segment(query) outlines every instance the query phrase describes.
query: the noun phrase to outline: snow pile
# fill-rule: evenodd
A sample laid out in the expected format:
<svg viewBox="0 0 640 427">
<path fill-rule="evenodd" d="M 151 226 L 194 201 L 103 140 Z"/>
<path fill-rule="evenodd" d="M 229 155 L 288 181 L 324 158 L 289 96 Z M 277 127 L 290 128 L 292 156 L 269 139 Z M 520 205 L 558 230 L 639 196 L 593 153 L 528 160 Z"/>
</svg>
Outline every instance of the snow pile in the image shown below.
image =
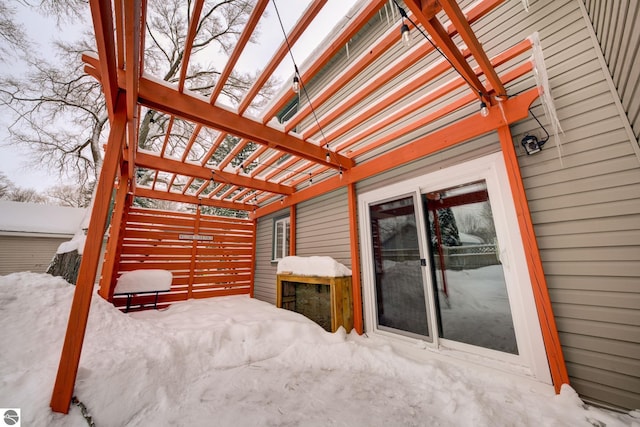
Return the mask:
<svg viewBox="0 0 640 427">
<path fill-rule="evenodd" d="M 291 274 L 301 276 L 339 277 L 349 276 L 352 274 L 351 270 L 342 264 L 327 256 L 313 256 L 309 257 L 289 256 L 281 259 L 278 263 L 277 270 L 277 274 Z"/>
<path fill-rule="evenodd" d="M 124 314 L 94 295 L 74 396 L 86 406 L 97 426 L 203 425 L 234 426 L 300 425 L 395 426 L 405 425 L 476 426 L 637 426 L 640 419 L 585 406 L 570 386 L 564 387 L 560 395 L 542 395 L 523 382 L 480 368 L 471 369 L 444 361 L 414 361 L 397 354 L 386 342 L 343 332 L 329 333 L 303 316 L 244 296 L 188 301 L 163 310 Z M 55 277 L 31 273 L 18 273 L 0 278 L 0 324 L 5 344 L 0 355 L 0 406 L 22 408 L 23 425 L 46 426 L 87 426 L 79 408 L 73 405 L 68 416 L 51 413 L 48 406 L 54 381 L 74 287 Z"/>
<path fill-rule="evenodd" d="M 173 276 L 170 271 L 158 269 L 150 269 L 146 270 L 136 270 L 122 273 L 118 279 L 114 293 L 133 293 L 142 292 L 165 291 L 169 291 L 171 286 Z"/>
</svg>

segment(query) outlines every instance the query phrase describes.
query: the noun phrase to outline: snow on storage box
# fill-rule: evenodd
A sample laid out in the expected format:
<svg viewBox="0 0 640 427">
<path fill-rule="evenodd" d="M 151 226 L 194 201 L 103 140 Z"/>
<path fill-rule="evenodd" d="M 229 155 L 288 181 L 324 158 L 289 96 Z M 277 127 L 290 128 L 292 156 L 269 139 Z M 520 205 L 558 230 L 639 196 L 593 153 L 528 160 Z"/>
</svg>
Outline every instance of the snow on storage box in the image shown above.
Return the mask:
<svg viewBox="0 0 640 427">
<path fill-rule="evenodd" d="M 150 269 L 148 270 L 136 270 L 123 273 L 118 279 L 114 293 L 118 294 L 133 293 L 152 292 L 169 291 L 172 283 L 172 274 L 170 271 L 157 269 Z"/>
<path fill-rule="evenodd" d="M 326 256 L 315 256 L 307 257 L 289 256 L 281 259 L 278 263 L 277 274 L 288 274 L 302 276 L 340 277 L 351 276 L 352 273 L 350 269 L 334 260 L 333 258 Z"/>
<path fill-rule="evenodd" d="M 277 270 L 276 301 L 277 307 L 297 312 L 307 317 L 317 323 L 329 332 L 335 332 L 339 327 L 343 327 L 349 333 L 353 327 L 351 270 L 327 256 L 316 256 L 306 257 L 288 256 L 279 261 Z"/>
</svg>

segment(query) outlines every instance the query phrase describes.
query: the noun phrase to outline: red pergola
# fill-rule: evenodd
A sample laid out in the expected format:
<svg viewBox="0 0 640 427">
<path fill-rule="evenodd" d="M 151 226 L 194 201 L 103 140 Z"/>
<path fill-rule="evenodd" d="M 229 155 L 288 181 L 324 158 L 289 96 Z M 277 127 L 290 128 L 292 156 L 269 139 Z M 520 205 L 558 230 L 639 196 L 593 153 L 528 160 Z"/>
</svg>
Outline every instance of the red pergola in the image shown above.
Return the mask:
<svg viewBox="0 0 640 427">
<path fill-rule="evenodd" d="M 193 1 L 179 80 L 174 85 L 163 82 L 143 70 L 147 6 L 144 0 L 90 0 L 97 45 L 97 56 L 84 55 L 85 71 L 101 81 L 111 126 L 95 200 L 51 405 L 54 411 L 67 413 L 72 396 L 112 193 L 116 189 L 111 229 L 99 292 L 103 298 L 112 299 L 120 233 L 133 196 L 249 211 L 252 220 L 344 186 L 349 193 L 356 330 L 363 331 L 360 308 L 355 182 L 489 132 L 498 132 L 515 203 L 554 384 L 568 382 L 527 203 L 509 125 L 527 117 L 529 105 L 539 96 L 536 87 L 511 97 L 504 86 L 530 73 L 532 64 L 520 61 L 532 46 L 526 39 L 489 58 L 470 26 L 500 4 L 503 0 L 479 0 L 463 12 L 455 0 L 404 0 L 409 17 L 427 33 L 442 55 L 423 36 L 396 61 L 379 71 L 363 85 L 345 95 L 339 92 L 400 42 L 399 23 L 374 41 L 367 54 L 353 58 L 348 66 L 327 83 L 282 126 L 273 125 L 274 119 L 291 101 L 293 93 L 284 91 L 262 111 L 257 119 L 246 114 L 253 100 L 289 52 L 287 43 L 282 43 L 234 110 L 219 104 L 222 90 L 270 1 L 258 0 L 208 99 L 192 93 L 186 87 L 187 70 L 204 0 Z M 300 72 L 300 81 L 309 83 L 389 1 L 372 0 L 360 3 L 349 21 Z M 168 117 L 169 129 L 164 143 L 151 151 L 138 148 L 141 110 L 150 108 Z M 186 120 L 194 129 L 182 152 L 169 155 L 166 150 L 173 122 Z M 313 0 L 288 34 L 288 43 L 295 44 L 327 1 Z M 215 135 L 198 161 L 188 160 L 202 131 Z M 215 165 L 211 160 L 227 135 L 239 139 L 235 147 Z M 392 142 L 422 129 L 431 130 L 400 146 Z M 471 112 L 451 124 L 438 125 L 451 115 L 466 109 Z M 398 76 L 419 62 L 426 64 L 398 84 Z M 142 183 L 137 180 L 136 170 L 145 170 L 152 179 Z M 314 121 L 311 116 L 330 102 L 335 103 Z M 489 115 L 483 118 L 479 112 L 480 101 L 487 104 Z M 371 95 L 383 89 L 385 93 L 372 100 Z M 247 156 L 246 149 L 250 142 L 254 148 Z M 419 92 L 409 103 L 401 101 Z"/>
</svg>

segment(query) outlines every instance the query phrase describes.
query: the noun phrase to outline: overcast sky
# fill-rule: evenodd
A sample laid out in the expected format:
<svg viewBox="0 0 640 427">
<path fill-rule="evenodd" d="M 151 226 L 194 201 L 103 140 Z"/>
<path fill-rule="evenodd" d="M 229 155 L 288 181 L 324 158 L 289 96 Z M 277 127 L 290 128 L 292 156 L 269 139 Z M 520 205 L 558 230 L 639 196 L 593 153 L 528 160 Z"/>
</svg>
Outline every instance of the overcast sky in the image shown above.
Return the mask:
<svg viewBox="0 0 640 427">
<path fill-rule="evenodd" d="M 31 162 L 27 150 L 13 146 L 5 146 L 8 137 L 7 130 L 9 123 L 4 112 L 0 112 L 0 170 L 19 187 L 32 188 L 41 191 L 62 182 L 56 173 L 52 173 Z M 296 63 L 300 66 L 307 56 L 327 34 L 330 29 L 347 13 L 357 0 L 329 0 L 313 24 L 293 49 Z M 274 51 L 284 39 L 271 1 L 267 9 L 267 20 L 261 23 L 260 34 L 261 47 L 249 47 L 239 62 L 238 67 L 263 67 L 270 57 L 270 52 Z M 73 33 L 66 24 L 64 32 L 57 28 L 53 20 L 45 18 L 33 12 L 29 12 L 20 2 L 10 2 L 19 12 L 18 18 L 24 26 L 30 37 L 35 43 L 34 48 L 41 52 L 52 52 L 50 41 Z M 308 5 L 311 0 L 275 0 L 287 32 L 293 26 L 297 18 Z M 292 75 L 293 69 L 290 59 L 286 59 L 276 72 L 283 80 Z M 0 74 L 4 74 L 21 66 L 15 61 L 9 62 L 5 57 L 0 64 Z"/>
<path fill-rule="evenodd" d="M 27 149 L 19 148 L 15 146 L 7 146 L 8 140 L 8 133 L 7 128 L 10 122 L 6 112 L 3 108 L 0 112 L 0 170 L 19 187 L 32 188 L 43 190 L 59 183 L 57 174 L 52 175 L 41 167 L 31 164 Z M 60 38 L 61 32 L 56 26 L 54 20 L 45 18 L 31 11 L 20 2 L 13 2 L 9 3 L 18 13 L 17 20 L 23 25 L 28 34 L 34 50 L 40 52 L 44 55 L 51 52 L 50 40 L 55 37 Z M 4 57 L 0 63 L 0 74 L 4 75 L 10 72 L 15 75 L 17 70 L 26 72 L 27 68 L 16 58 Z M 70 30 L 67 34 L 71 34 Z"/>
</svg>

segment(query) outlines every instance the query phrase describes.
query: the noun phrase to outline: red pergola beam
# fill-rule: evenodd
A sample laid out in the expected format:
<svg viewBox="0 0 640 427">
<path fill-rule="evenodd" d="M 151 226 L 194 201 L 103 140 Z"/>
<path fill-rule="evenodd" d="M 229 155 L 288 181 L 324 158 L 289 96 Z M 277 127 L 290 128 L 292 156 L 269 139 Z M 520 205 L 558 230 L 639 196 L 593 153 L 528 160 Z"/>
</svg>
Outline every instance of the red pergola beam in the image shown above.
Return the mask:
<svg viewBox="0 0 640 427">
<path fill-rule="evenodd" d="M 183 93 L 188 66 L 195 37 L 196 37 L 199 25 L 201 12 L 203 7 L 204 0 L 196 0 L 189 23 L 187 34 L 185 41 L 181 66 L 178 84 L 178 91 Z"/>
<path fill-rule="evenodd" d="M 79 270 L 59 365 L 50 404 L 53 411 L 63 413 L 68 413 L 75 383 L 85 334 L 104 233 L 107 223 L 112 193 L 126 135 L 126 102 L 123 95 L 117 96 L 106 153 L 96 189 L 85 246 Z"/>
<path fill-rule="evenodd" d="M 241 139 L 234 147 L 217 166 L 217 169 L 222 170 L 240 153 L 249 142 L 245 139 Z"/>
<path fill-rule="evenodd" d="M 467 19 L 456 2 L 449 0 L 442 0 L 440 4 L 464 41 L 492 87 L 497 94 L 502 96 L 506 95 L 506 91 L 488 57 L 471 28 Z"/>
<path fill-rule="evenodd" d="M 97 70 L 102 84 L 107 109 L 110 119 L 114 120 L 114 111 L 117 94 L 119 89 L 116 62 L 116 53 L 114 35 L 114 24 L 113 26 L 111 3 L 106 1 L 94 0 L 90 1 L 91 12 L 95 33 L 98 56 L 100 60 L 95 62 L 94 66 Z"/>
<path fill-rule="evenodd" d="M 179 92 L 165 83 L 143 77 L 139 78 L 139 103 L 148 107 L 198 124 L 243 138 L 318 163 L 337 169 L 350 169 L 355 163 L 347 157 L 337 154 L 327 162 L 325 157 L 326 151 L 317 145 L 292 136 L 253 120 L 240 116 L 229 110 L 211 104 L 195 96 Z M 101 74 L 97 67 L 100 63 L 98 59 L 88 54 L 82 54 L 83 61 L 87 63 L 86 71 L 101 81 Z M 122 84 L 122 89 L 126 89 L 123 74 L 118 82 Z"/>
<path fill-rule="evenodd" d="M 436 77 L 450 69 L 449 63 L 445 61 L 438 61 L 431 66 L 423 70 L 393 90 L 388 92 L 385 96 L 364 106 L 350 116 L 348 121 L 324 134 L 328 141 L 333 142 L 334 139 L 347 132 L 397 102 L 417 91 Z M 326 121 L 330 118 L 335 118 L 336 114 L 329 114 L 326 118 L 324 117 L 319 120 L 326 125 Z M 351 101 L 335 111 L 341 112 L 348 107 L 352 107 Z M 318 129 L 312 126 L 312 132 Z M 305 136 L 308 134 L 305 129 Z M 452 90 L 459 85 L 456 85 Z"/>
<path fill-rule="evenodd" d="M 380 173 L 432 154 L 486 133 L 491 132 L 506 124 L 510 124 L 523 119 L 529 114 L 528 109 L 532 102 L 539 96 L 537 87 L 503 101 L 504 117 L 497 106 L 490 108 L 489 116 L 483 117 L 479 114 L 475 114 L 410 142 L 361 164 L 343 173 L 343 177 L 334 176 L 320 182 L 286 197 L 282 203 L 273 203 L 257 209 L 251 216 L 257 218 L 270 214 L 296 203 L 300 203 L 309 199 L 370 177 Z"/>
<path fill-rule="evenodd" d="M 225 139 L 227 137 L 227 133 L 223 132 L 219 132 L 219 133 L 216 137 L 212 145 L 201 161 L 201 165 L 204 166 L 211 158 L 220 145 Z"/>
<path fill-rule="evenodd" d="M 371 47 L 367 53 L 361 55 L 351 63 L 347 67 L 344 71 L 340 74 L 312 99 L 310 103 L 305 103 L 296 114 L 287 121 L 285 125 L 285 131 L 289 132 L 297 126 L 301 121 L 312 113 L 312 107 L 320 105 L 332 97 L 339 90 L 382 55 L 400 39 L 399 30 L 392 28 L 387 31 L 386 35 L 377 41 Z M 413 52 L 413 57 L 410 55 L 402 65 L 404 69 L 424 56 L 427 52 L 417 47 Z M 368 95 L 376 88 L 375 82 L 368 81 L 364 86 L 356 92 Z"/>
<path fill-rule="evenodd" d="M 249 41 L 269 1 L 270 0 L 258 0 L 235 46 L 233 51 L 220 75 L 210 96 L 210 103 L 214 104 L 216 99 L 217 99 L 233 70 L 246 45 Z"/>
<path fill-rule="evenodd" d="M 381 8 L 388 0 L 376 0 L 370 2 L 357 16 L 353 18 L 345 29 L 315 60 L 307 69 L 301 72 L 301 78 L 304 82 L 308 81 L 324 67 L 336 53 L 344 47 L 349 41 Z M 263 123 L 268 123 L 278 112 L 282 110 L 289 100 L 289 96 L 285 96 L 272 105 L 270 109 L 265 112 L 262 119 Z"/>
<path fill-rule="evenodd" d="M 200 197 L 179 193 L 159 191 L 141 187 L 137 187 L 135 191 L 134 195 L 140 197 L 145 197 L 153 199 L 164 200 L 198 205 L 198 204 L 215 207 L 249 211 L 254 209 L 254 205 L 239 202 L 235 202 L 213 199 L 206 197 Z"/>
<path fill-rule="evenodd" d="M 140 45 L 141 41 L 141 22 L 142 18 L 141 14 L 142 10 L 141 0 L 133 0 L 124 2 L 124 20 L 126 51 L 125 52 L 125 62 L 126 70 L 125 74 L 127 125 L 128 139 L 127 143 L 128 153 L 127 157 L 128 165 L 128 176 L 135 176 L 133 168 L 135 160 L 135 153 L 138 143 L 138 83 L 140 75 L 141 53 L 143 50 Z"/>
<path fill-rule="evenodd" d="M 182 156 L 181 159 L 183 161 L 187 160 L 188 155 L 198 136 L 202 128 L 202 124 L 196 124 L 194 130 L 193 130 L 186 147 L 185 148 Z"/>
<path fill-rule="evenodd" d="M 311 101 L 312 105 L 319 105 L 327 100 L 336 92 L 357 75 L 401 38 L 397 28 L 393 28 L 373 45 L 367 54 L 357 59 L 341 74 L 333 81 Z M 380 76 L 368 81 L 366 85 L 350 95 L 348 100 L 343 101 L 343 106 L 347 101 L 352 106 L 386 83 L 433 50 L 431 44 L 425 41 L 420 47 L 415 48 L 397 65 Z M 498 6 L 503 0 L 486 0 L 477 3 L 464 12 L 471 23 L 475 21 Z M 285 126 L 285 132 L 290 131 L 312 112 L 310 105 L 306 103 L 293 117 L 288 120 Z M 287 98 L 276 104 L 279 108 L 272 108 L 263 118 L 264 123 L 283 108 Z M 451 38 L 457 33 L 457 28 L 452 25 L 446 30 Z M 340 114 L 337 110 L 332 110 L 328 117 L 334 117 Z M 310 130 L 306 132 L 315 132 Z M 313 127 L 317 127 L 314 123 Z"/>
<path fill-rule="evenodd" d="M 355 150 L 349 153 L 350 156 L 355 157 L 364 153 L 370 151 L 395 139 L 407 134 L 421 126 L 422 121 L 417 121 L 398 129 L 373 142 Z M 468 94 L 422 118 L 423 121 L 427 123 L 437 120 L 473 101 L 475 94 Z M 531 63 L 527 62 L 512 70 L 503 76 L 505 82 L 511 81 L 523 75 L 532 69 Z M 395 112 L 389 119 L 393 119 L 410 113 L 418 109 L 424 104 L 429 102 L 428 96 L 421 101 L 411 104 Z M 339 148 L 344 149 L 350 145 L 355 144 L 359 139 L 364 138 L 380 128 L 377 127 L 388 124 L 383 121 L 345 142 L 346 145 L 340 145 Z M 490 112 L 500 107 L 492 106 L 488 108 Z M 461 79 L 457 79 L 458 87 L 463 84 Z"/>
<path fill-rule="evenodd" d="M 418 22 L 423 25 L 435 43 L 449 60 L 469 85 L 476 95 L 480 98 L 479 93 L 486 94 L 486 89 L 462 54 L 436 16 L 428 16 L 424 13 L 419 0 L 407 0 L 406 5 L 414 14 Z"/>
<path fill-rule="evenodd" d="M 436 88 L 410 104 L 404 105 L 373 125 L 341 142 L 335 146 L 336 150 L 342 150 L 360 141 L 374 133 L 410 114 L 463 85 L 462 79 L 457 78 Z M 475 94 L 470 94 L 454 101 L 422 118 L 420 122 L 432 122 L 473 101 Z M 527 51 L 531 46 L 530 40 L 524 40 L 493 58 L 491 63 L 495 66 L 502 65 L 507 61 Z M 526 63 L 522 66 L 517 67 L 504 76 L 505 81 L 510 81 L 522 75 L 532 68 Z M 375 142 L 350 153 L 349 156 L 353 158 L 365 151 L 369 151 L 377 147 L 381 140 Z M 354 121 L 354 124 L 360 123 L 382 110 L 382 108 L 374 108 L 373 104 L 371 113 Z M 425 70 L 425 75 L 434 72 L 441 65 L 434 65 L 432 70 Z M 327 136 L 331 142 L 332 133 Z M 396 99 L 395 94 L 391 94 L 392 99 Z M 422 79 L 420 76 L 416 76 L 416 80 Z M 384 140 L 389 141 L 388 137 Z"/>
<path fill-rule="evenodd" d="M 316 145 L 279 131 L 266 125 L 238 115 L 226 109 L 213 105 L 196 97 L 181 93 L 166 85 L 141 76 L 139 87 L 139 102 L 147 107 L 162 111 L 169 114 L 225 132 L 301 157 L 316 163 L 320 163 L 335 169 L 348 169 L 354 165 L 353 160 L 341 155 L 333 156 L 328 163 L 325 158 L 326 150 Z"/>
</svg>

